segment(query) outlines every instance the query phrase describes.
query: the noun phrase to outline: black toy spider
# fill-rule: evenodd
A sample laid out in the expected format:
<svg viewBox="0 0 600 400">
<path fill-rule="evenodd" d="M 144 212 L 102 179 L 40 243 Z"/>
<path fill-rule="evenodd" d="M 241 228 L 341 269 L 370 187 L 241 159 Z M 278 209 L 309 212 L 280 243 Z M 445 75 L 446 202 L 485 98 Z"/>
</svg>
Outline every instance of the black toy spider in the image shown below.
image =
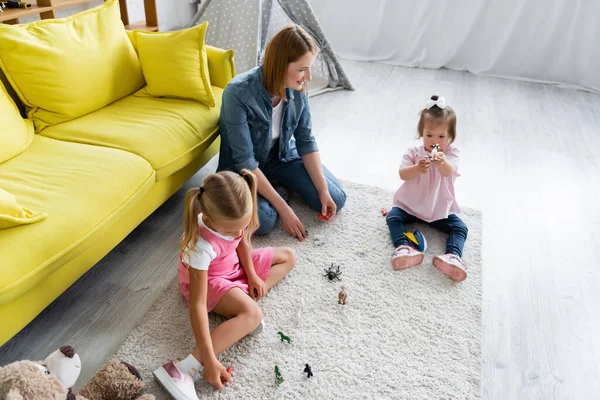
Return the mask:
<svg viewBox="0 0 600 400">
<path fill-rule="evenodd" d="M 331 280 L 337 279 L 338 281 L 341 280 L 339 276 L 343 273 L 340 271 L 340 267 L 338 264 L 337 266 L 332 263 L 330 267 L 327 269 L 325 269 L 326 274 L 324 276 Z"/>
</svg>

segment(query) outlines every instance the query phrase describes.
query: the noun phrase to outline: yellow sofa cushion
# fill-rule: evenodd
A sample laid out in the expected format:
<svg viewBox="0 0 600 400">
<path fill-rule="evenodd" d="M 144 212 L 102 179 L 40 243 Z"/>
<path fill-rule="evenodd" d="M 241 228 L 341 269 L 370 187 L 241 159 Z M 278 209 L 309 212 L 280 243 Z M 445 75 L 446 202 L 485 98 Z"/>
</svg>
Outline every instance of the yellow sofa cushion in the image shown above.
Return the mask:
<svg viewBox="0 0 600 400">
<path fill-rule="evenodd" d="M 130 96 L 104 108 L 79 118 L 44 130 L 41 134 L 56 139 L 121 149 L 139 155 L 148 161 L 157 173 L 157 181 L 164 179 L 199 157 L 218 135 L 218 124 L 221 98 L 223 89 L 213 86 L 217 107 L 210 108 L 199 102 L 191 100 Z"/>
<path fill-rule="evenodd" d="M 26 224 L 37 222 L 48 217 L 45 213 L 36 212 L 23 207 L 18 202 L 14 195 L 0 188 L 0 229 L 4 229 Z"/>
<path fill-rule="evenodd" d="M 34 122 L 37 133 L 45 128 L 80 116 L 101 108 L 136 91 L 144 85 L 143 73 L 136 53 L 128 38 L 121 20 L 118 0 L 108 0 L 102 5 L 64 19 L 48 19 L 21 25 L 0 24 L 0 66 L 22 101 L 29 108 L 28 117 Z"/>
<path fill-rule="evenodd" d="M 99 234 L 108 226 L 118 223 L 120 218 L 130 212 L 137 203 L 154 186 L 155 174 L 148 162 L 136 155 L 115 149 L 54 140 L 37 134 L 30 147 L 20 155 L 0 165 L 0 187 L 14 194 L 25 207 L 46 212 L 49 216 L 39 223 L 24 225 L 0 231 L 0 304 L 10 301 L 31 288 L 46 276 L 77 256 L 98 240 L 112 240 Z"/>
<path fill-rule="evenodd" d="M 0 82 L 0 163 L 1 163 L 19 154 L 27 148 L 32 141 L 34 133 L 32 122 L 22 118 L 17 107 L 12 100 L 2 84 Z"/>
<path fill-rule="evenodd" d="M 224 88 L 235 75 L 234 50 L 227 50 L 215 47 L 209 45 L 205 45 L 207 55 L 210 80 L 212 86 L 216 86 Z M 135 37 L 135 31 L 126 30 L 127 35 L 137 53 L 137 45 Z"/>
<path fill-rule="evenodd" d="M 211 87 L 205 43 L 205 37 L 208 21 L 195 27 L 173 32 L 152 32 L 134 31 L 134 38 L 147 87 L 139 93 L 159 97 L 170 97 L 197 100 L 210 107 L 215 107 L 215 101 Z"/>
</svg>

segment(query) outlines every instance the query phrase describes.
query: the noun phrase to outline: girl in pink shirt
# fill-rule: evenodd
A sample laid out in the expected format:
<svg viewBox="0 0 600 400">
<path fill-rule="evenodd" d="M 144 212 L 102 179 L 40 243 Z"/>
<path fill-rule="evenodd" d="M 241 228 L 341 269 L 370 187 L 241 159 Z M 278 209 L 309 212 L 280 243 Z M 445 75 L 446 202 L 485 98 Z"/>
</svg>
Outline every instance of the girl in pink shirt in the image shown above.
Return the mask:
<svg viewBox="0 0 600 400">
<path fill-rule="evenodd" d="M 391 211 L 387 215 L 387 222 L 395 249 L 392 255 L 391 263 L 395 270 L 400 270 L 421 264 L 425 255 L 411 247 L 405 233 L 404 224 L 420 221 L 448 234 L 445 254 L 433 257 L 433 264 L 454 281 L 460 282 L 466 279 L 467 273 L 461 258 L 468 231 L 464 222 L 456 215 L 460 210 L 455 198 L 454 182 L 458 176 L 459 151 L 453 144 L 456 138 L 456 116 L 454 110 L 446 104 L 445 99 L 434 95 L 427 101 L 426 107 L 419 113 L 418 134 L 423 140 L 423 144 L 409 149 L 403 157 L 399 172 L 400 177 L 404 182 L 395 194 Z"/>
<path fill-rule="evenodd" d="M 217 355 L 248 334 L 258 333 L 263 328 L 262 313 L 256 302 L 291 271 L 295 264 L 295 253 L 290 248 L 268 248 L 252 249 L 250 243 L 251 234 L 258 228 L 257 199 L 257 179 L 249 170 L 242 170 L 240 174 L 224 170 L 207 176 L 200 187 L 190 189 L 185 197 L 184 231 L 180 245 L 181 254 L 178 270 L 179 287 L 190 308 L 191 324 L 197 345 L 193 353 L 180 362 L 171 361 L 154 371 L 155 378 L 172 397 L 179 400 L 197 400 L 193 377 L 203 368 L 203 378 L 219 390 L 230 378 L 229 373 L 217 359 Z M 208 315 L 211 310 L 229 319 L 210 332 L 209 328 Z"/>
</svg>

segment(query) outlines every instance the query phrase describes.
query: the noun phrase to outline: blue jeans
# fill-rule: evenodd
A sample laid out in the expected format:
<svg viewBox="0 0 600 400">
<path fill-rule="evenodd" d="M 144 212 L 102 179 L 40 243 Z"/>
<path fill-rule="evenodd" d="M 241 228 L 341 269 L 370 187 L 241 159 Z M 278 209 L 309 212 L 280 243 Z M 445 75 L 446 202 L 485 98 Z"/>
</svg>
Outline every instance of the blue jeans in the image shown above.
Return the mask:
<svg viewBox="0 0 600 400">
<path fill-rule="evenodd" d="M 445 219 L 435 221 L 428 223 L 406 212 L 398 207 L 393 207 L 387 215 L 386 219 L 394 246 L 409 245 L 409 240 L 404 234 L 405 231 L 404 224 L 412 223 L 418 221 L 428 224 L 434 228 L 448 234 L 446 246 L 446 253 L 455 254 L 462 258 L 462 253 L 466 239 L 467 239 L 468 229 L 465 223 L 455 214 L 451 214 Z"/>
<path fill-rule="evenodd" d="M 318 192 L 311 179 L 301 159 L 298 159 L 287 162 L 282 162 L 278 159 L 277 152 L 272 151 L 267 162 L 261 170 L 274 187 L 279 184 L 284 186 L 300 196 L 310 207 L 318 212 L 322 211 L 322 205 L 320 201 Z M 258 211 L 260 227 L 254 234 L 259 235 L 268 233 L 274 228 L 278 218 L 277 212 L 270 202 L 260 195 L 258 197 Z M 338 180 L 335 177 L 324 165 L 323 170 L 330 194 L 337 207 L 337 213 L 344 207 L 346 199 L 346 194 Z M 286 202 L 290 201 L 282 191 L 278 190 L 278 192 Z"/>
</svg>

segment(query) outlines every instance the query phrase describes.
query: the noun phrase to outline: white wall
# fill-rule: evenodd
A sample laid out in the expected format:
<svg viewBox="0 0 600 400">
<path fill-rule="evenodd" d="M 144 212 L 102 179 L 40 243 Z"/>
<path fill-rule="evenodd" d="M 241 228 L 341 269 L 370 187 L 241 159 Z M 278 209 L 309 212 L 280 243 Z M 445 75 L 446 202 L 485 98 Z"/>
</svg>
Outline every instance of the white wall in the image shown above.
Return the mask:
<svg viewBox="0 0 600 400">
<path fill-rule="evenodd" d="M 157 7 L 159 23 L 159 30 L 165 31 L 183 27 L 187 25 L 195 14 L 197 10 L 197 4 L 191 4 L 189 0 L 157 0 Z M 88 3 L 81 5 L 59 9 L 56 12 L 56 17 L 61 18 L 95 7 L 103 3 L 103 0 L 93 0 Z M 143 0 L 128 0 L 129 19 L 131 24 L 145 19 L 144 13 Z M 19 19 L 21 23 L 25 23 L 37 20 L 39 20 L 39 15 Z M 24 0 L 30 2 L 35 3 L 35 0 Z"/>
</svg>

